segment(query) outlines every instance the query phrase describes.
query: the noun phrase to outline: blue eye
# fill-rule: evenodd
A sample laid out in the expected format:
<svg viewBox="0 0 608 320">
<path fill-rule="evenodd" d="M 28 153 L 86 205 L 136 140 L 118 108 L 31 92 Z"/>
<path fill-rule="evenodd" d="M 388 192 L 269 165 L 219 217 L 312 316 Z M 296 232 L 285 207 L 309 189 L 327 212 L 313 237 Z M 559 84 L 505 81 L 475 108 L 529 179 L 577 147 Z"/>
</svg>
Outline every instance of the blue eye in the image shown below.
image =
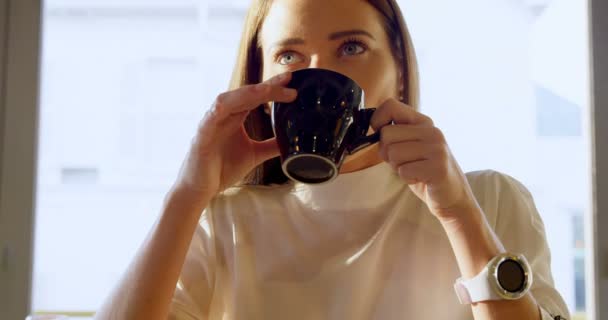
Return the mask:
<svg viewBox="0 0 608 320">
<path fill-rule="evenodd" d="M 347 41 L 341 46 L 340 50 L 342 55 L 348 56 L 352 56 L 361 54 L 365 52 L 367 48 L 364 44 L 358 41 L 354 41 L 350 40 L 348 41 Z"/>
<path fill-rule="evenodd" d="M 299 62 L 303 60 L 301 56 L 295 52 L 293 51 L 288 51 L 283 53 L 279 54 L 277 59 L 279 64 L 284 65 L 288 65 Z"/>
</svg>

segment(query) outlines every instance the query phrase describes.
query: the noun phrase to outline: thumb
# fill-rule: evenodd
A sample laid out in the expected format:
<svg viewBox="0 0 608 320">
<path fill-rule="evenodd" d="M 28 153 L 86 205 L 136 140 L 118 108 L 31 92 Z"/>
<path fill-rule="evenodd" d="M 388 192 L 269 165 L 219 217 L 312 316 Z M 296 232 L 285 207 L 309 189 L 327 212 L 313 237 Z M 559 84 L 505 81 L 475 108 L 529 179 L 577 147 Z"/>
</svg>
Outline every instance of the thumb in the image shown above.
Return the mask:
<svg viewBox="0 0 608 320">
<path fill-rule="evenodd" d="M 265 161 L 276 157 L 280 155 L 279 147 L 275 138 L 268 139 L 263 141 L 254 141 L 254 146 L 253 146 L 255 154 L 256 164 L 257 165 Z"/>
</svg>

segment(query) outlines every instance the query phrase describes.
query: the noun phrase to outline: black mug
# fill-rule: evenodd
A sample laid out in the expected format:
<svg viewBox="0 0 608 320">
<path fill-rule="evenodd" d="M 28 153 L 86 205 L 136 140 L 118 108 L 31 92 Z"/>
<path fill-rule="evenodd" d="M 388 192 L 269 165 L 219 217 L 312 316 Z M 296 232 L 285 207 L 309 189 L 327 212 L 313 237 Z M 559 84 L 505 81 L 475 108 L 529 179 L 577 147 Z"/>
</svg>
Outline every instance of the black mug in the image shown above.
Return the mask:
<svg viewBox="0 0 608 320">
<path fill-rule="evenodd" d="M 299 95 L 292 103 L 273 102 L 271 113 L 272 126 L 280 151 L 282 170 L 290 179 L 308 184 L 318 184 L 330 181 L 336 177 L 346 154 L 352 154 L 380 140 L 379 131 L 367 136 L 371 118 L 376 108 L 364 108 L 364 92 L 355 81 L 340 73 L 324 69 L 310 68 L 294 71 L 287 87 L 296 89 Z"/>
</svg>

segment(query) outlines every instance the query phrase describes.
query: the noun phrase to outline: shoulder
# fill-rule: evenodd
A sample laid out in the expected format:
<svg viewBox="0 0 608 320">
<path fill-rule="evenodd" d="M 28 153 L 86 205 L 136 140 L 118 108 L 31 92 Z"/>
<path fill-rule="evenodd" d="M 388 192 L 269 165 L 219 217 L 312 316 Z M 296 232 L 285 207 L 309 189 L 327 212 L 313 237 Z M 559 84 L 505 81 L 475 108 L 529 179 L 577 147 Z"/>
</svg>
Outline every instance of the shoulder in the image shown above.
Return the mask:
<svg viewBox="0 0 608 320">
<path fill-rule="evenodd" d="M 478 171 L 474 171 L 466 173 L 467 179 L 473 188 L 473 184 L 478 185 L 482 187 L 487 187 L 492 186 L 503 189 L 514 188 L 524 191 L 526 189 L 520 181 L 513 177 L 505 173 L 493 170 L 482 170 Z"/>
<path fill-rule="evenodd" d="M 467 179 L 475 195 L 483 196 L 487 200 L 491 200 L 498 201 L 503 198 L 510 197 L 524 196 L 529 197 L 530 193 L 523 183 L 508 174 L 492 170 L 483 170 L 481 171 L 474 171 L 466 174 Z"/>
<path fill-rule="evenodd" d="M 515 178 L 507 174 L 492 170 L 484 170 L 466 173 L 466 177 L 477 200 L 492 225 L 496 226 L 500 220 L 505 221 L 498 218 L 506 212 L 509 212 L 511 217 L 515 214 L 526 216 L 536 210 L 533 201 L 532 195 L 524 184 Z"/>
</svg>

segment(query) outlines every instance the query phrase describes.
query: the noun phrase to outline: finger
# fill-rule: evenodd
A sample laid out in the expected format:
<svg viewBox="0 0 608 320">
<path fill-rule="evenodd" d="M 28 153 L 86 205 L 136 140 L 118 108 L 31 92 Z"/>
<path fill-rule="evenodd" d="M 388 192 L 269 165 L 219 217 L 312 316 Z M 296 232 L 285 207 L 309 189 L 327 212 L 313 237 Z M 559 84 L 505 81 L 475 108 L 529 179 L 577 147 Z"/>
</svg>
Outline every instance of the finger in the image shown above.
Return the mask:
<svg viewBox="0 0 608 320">
<path fill-rule="evenodd" d="M 381 158 L 388 163 L 396 170 L 400 165 L 411 162 L 430 159 L 435 151 L 436 147 L 433 145 L 417 141 L 411 141 L 407 142 L 399 142 L 388 145 L 380 144 L 379 150 Z"/>
<path fill-rule="evenodd" d="M 379 129 L 392 121 L 396 124 L 423 124 L 432 125 L 432 120 L 427 116 L 417 111 L 412 107 L 402 103 L 400 101 L 391 98 L 380 105 L 374 113 L 370 123 L 373 129 L 377 131 Z"/>
<path fill-rule="evenodd" d="M 284 73 L 258 84 L 244 86 L 240 88 L 220 94 L 216 99 L 211 109 L 211 114 L 218 120 L 222 120 L 232 115 L 246 111 L 250 111 L 258 107 L 259 105 L 269 101 L 289 102 L 294 100 L 297 95 L 297 90 L 283 87 L 284 85 L 291 77 L 291 73 Z"/>
<path fill-rule="evenodd" d="M 269 78 L 263 81 L 262 83 L 267 83 L 271 85 L 279 85 L 284 86 L 288 84 L 291 79 L 292 75 L 292 72 L 287 71 L 287 72 L 282 73 Z"/>
<path fill-rule="evenodd" d="M 250 113 L 249 111 L 245 111 L 243 112 L 237 113 L 230 116 L 233 120 L 231 121 L 227 121 L 218 124 L 221 129 L 225 132 L 233 132 L 240 127 L 242 126 L 244 130 L 243 124 L 249 115 Z"/>
<path fill-rule="evenodd" d="M 421 141 L 431 143 L 437 143 L 444 142 L 444 137 L 442 132 L 436 127 L 425 125 L 410 125 L 397 124 L 393 125 L 389 125 L 383 126 L 380 130 L 381 134 L 380 143 L 388 145 L 396 142 L 417 141 Z"/>
<path fill-rule="evenodd" d="M 276 138 L 272 138 L 264 141 L 253 141 L 254 147 L 255 158 L 256 166 L 268 160 L 276 157 L 280 155 L 280 153 Z"/>
<path fill-rule="evenodd" d="M 435 165 L 436 161 L 427 159 L 428 160 L 423 160 L 407 163 L 399 166 L 396 170 L 400 178 L 404 180 L 407 184 L 424 183 L 431 183 L 434 181 L 438 171 Z"/>
</svg>

